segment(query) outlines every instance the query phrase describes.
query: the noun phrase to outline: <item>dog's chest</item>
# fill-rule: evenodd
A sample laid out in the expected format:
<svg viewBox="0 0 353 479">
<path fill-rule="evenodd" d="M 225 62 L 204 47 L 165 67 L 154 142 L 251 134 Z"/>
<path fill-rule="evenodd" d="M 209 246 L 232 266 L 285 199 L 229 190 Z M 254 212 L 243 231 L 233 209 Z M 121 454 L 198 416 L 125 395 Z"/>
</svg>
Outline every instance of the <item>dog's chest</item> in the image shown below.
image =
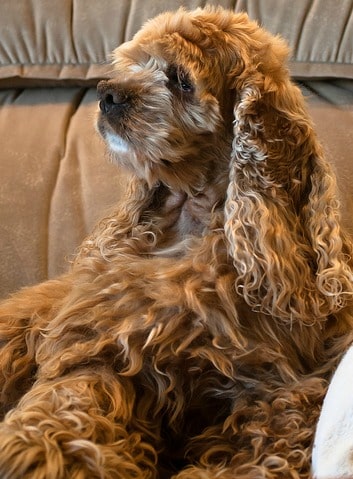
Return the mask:
<svg viewBox="0 0 353 479">
<path fill-rule="evenodd" d="M 153 203 L 152 208 L 142 217 L 142 221 L 147 222 L 153 221 L 158 232 L 156 245 L 156 249 L 161 253 L 171 254 L 170 251 L 179 247 L 184 242 L 186 238 L 203 236 L 209 230 L 214 210 L 214 207 L 217 202 L 215 195 L 211 193 L 207 190 L 196 195 L 189 195 L 185 193 L 172 191 L 163 186 L 156 193 Z M 153 211 L 153 217 L 151 217 L 151 211 Z"/>
</svg>

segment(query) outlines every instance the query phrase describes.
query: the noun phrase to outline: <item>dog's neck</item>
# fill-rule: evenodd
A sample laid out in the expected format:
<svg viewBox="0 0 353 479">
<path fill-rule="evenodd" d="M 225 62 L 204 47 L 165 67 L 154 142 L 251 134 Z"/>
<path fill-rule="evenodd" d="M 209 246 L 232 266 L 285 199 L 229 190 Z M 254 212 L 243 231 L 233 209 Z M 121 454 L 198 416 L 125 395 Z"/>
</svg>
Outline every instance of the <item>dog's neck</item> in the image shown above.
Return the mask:
<svg viewBox="0 0 353 479">
<path fill-rule="evenodd" d="M 158 218 L 154 228 L 159 232 L 156 250 L 161 251 L 176 249 L 185 239 L 199 237 L 205 234 L 213 227 L 215 213 L 222 211 L 224 201 L 224 187 L 221 182 L 213 182 L 205 184 L 202 191 L 192 194 L 177 190 L 171 188 L 162 183 L 155 189 L 152 201 L 150 205 L 144 212 L 140 219 L 141 223 L 147 223 L 151 221 L 151 218 Z"/>
</svg>

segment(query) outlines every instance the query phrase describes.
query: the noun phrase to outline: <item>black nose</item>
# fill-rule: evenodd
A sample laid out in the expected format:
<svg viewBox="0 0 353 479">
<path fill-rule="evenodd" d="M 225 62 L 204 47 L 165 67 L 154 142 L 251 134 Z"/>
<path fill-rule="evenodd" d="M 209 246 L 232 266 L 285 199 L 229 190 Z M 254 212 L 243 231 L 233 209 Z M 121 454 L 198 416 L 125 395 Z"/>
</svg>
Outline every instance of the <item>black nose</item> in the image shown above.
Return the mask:
<svg viewBox="0 0 353 479">
<path fill-rule="evenodd" d="M 99 103 L 99 107 L 102 113 L 106 115 L 120 115 L 123 110 L 129 103 L 129 99 L 127 95 L 115 84 L 110 81 L 103 80 L 98 83 L 97 87 L 97 91 Z"/>
</svg>

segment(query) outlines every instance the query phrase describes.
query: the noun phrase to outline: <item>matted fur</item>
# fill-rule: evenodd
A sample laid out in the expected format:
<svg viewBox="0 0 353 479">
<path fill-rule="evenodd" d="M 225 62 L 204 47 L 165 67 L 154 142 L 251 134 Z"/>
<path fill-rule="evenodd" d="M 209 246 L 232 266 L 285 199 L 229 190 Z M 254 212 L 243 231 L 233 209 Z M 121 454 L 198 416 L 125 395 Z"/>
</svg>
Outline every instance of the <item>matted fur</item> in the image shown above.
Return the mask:
<svg viewBox="0 0 353 479">
<path fill-rule="evenodd" d="M 201 9 L 191 12 L 166 13 L 147 23 L 134 39 L 115 51 L 113 78 L 98 85 L 101 110 L 97 127 L 106 141 L 113 160 L 130 169 L 132 176 L 125 198 L 84 243 L 69 273 L 61 278 L 22 291 L 0 305 L 0 370 L 2 423 L 0 429 L 0 475 L 2 479 L 111 479 L 174 478 L 182 479 L 309 478 L 313 434 L 328 380 L 337 362 L 352 340 L 352 293 L 351 244 L 341 229 L 334 176 L 318 143 L 298 88 L 289 79 L 286 63 L 287 48 L 282 40 L 267 33 L 244 15 L 218 9 Z"/>
</svg>

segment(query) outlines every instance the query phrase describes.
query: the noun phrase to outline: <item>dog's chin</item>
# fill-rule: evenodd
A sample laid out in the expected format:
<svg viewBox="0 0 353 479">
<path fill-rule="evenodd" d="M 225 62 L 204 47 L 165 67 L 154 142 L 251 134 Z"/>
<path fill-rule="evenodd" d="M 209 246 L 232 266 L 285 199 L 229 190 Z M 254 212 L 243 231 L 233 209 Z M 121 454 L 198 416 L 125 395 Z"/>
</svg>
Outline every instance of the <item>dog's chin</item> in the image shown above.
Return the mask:
<svg viewBox="0 0 353 479">
<path fill-rule="evenodd" d="M 154 169 L 151 162 L 145 162 L 142 164 L 136 151 L 131 144 L 118 134 L 102 127 L 102 126 L 98 121 L 97 128 L 105 143 L 110 160 L 111 161 L 126 171 L 131 173 L 138 178 L 145 180 L 151 188 L 157 183 L 159 179 L 155 174 Z"/>
<path fill-rule="evenodd" d="M 122 154 L 131 152 L 131 148 L 127 141 L 126 141 L 120 136 L 119 135 L 108 132 L 106 132 L 104 136 L 105 136 L 105 140 L 108 147 L 111 151 L 118 154 Z"/>
<path fill-rule="evenodd" d="M 104 141 L 108 149 L 111 153 L 120 155 L 128 153 L 131 153 L 131 145 L 110 127 L 107 122 L 103 119 L 101 115 L 98 115 L 96 121 L 96 130 Z"/>
</svg>

